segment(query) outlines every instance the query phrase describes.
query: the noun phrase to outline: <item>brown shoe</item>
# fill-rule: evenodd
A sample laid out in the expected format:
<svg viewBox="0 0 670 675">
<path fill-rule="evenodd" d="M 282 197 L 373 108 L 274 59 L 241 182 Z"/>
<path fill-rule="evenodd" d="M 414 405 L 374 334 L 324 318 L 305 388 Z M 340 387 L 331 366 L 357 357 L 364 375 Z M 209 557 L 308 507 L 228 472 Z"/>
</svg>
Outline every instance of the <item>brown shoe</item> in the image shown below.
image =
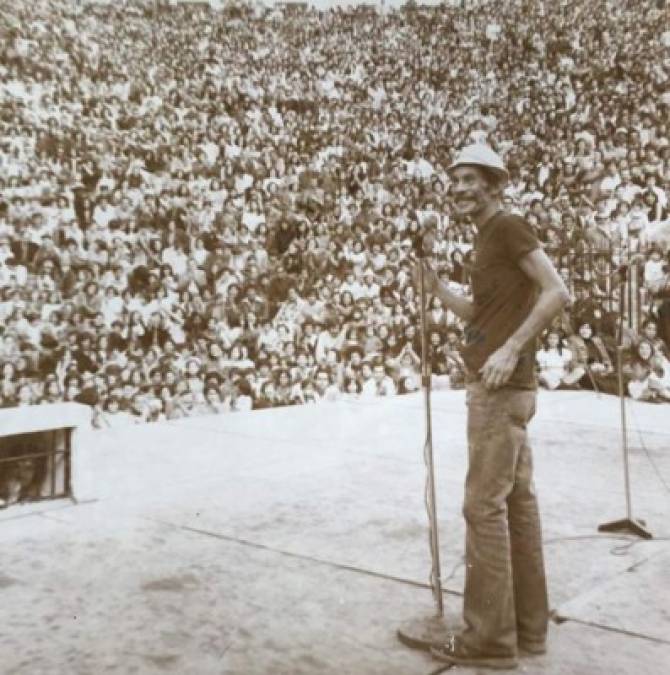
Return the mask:
<svg viewBox="0 0 670 675">
<path fill-rule="evenodd" d="M 514 656 L 496 656 L 488 655 L 473 651 L 463 643 L 459 635 L 453 635 L 446 643 L 438 647 L 432 647 L 430 651 L 432 656 L 436 659 L 443 662 L 455 665 L 460 665 L 474 667 L 483 667 L 495 669 L 515 669 L 518 665 L 518 659 Z"/>
<path fill-rule="evenodd" d="M 546 643 L 544 642 L 535 642 L 519 641 L 518 648 L 519 646 L 519 650 L 529 655 L 541 655 L 546 654 L 547 650 Z"/>
</svg>

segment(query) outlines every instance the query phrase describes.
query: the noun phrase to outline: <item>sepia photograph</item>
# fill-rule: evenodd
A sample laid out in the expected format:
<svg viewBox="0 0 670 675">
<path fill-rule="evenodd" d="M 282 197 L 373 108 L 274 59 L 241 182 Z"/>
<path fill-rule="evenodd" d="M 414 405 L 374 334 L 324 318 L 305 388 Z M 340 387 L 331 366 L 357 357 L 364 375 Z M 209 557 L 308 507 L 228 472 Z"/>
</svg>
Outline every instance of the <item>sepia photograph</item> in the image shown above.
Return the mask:
<svg viewBox="0 0 670 675">
<path fill-rule="evenodd" d="M 0 675 L 474 675 L 515 670 L 526 675 L 664 675 L 670 671 L 670 4 L 661 0 L 0 0 Z"/>
</svg>

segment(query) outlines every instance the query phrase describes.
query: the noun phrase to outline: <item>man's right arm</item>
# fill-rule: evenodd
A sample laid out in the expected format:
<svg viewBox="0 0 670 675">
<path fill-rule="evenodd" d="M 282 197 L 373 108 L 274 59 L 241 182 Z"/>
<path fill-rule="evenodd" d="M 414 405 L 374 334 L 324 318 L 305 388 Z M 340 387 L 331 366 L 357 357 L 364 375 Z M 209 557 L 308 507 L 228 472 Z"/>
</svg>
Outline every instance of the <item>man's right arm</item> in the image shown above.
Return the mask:
<svg viewBox="0 0 670 675">
<path fill-rule="evenodd" d="M 425 285 L 426 291 L 440 298 L 446 308 L 450 310 L 460 318 L 467 322 L 471 321 L 474 315 L 474 304 L 472 300 L 466 297 L 449 290 L 447 286 L 439 277 L 435 270 L 426 262 L 424 262 L 425 270 Z M 413 271 L 413 276 L 418 290 L 419 287 L 419 277 L 420 271 L 418 265 Z"/>
</svg>

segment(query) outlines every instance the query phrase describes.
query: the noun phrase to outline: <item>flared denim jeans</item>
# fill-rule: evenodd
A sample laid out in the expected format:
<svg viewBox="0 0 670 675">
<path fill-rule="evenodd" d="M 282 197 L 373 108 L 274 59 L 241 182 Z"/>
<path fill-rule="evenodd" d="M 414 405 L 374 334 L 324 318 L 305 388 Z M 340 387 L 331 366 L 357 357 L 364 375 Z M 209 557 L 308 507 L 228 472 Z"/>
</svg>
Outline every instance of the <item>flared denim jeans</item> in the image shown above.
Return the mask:
<svg viewBox="0 0 670 675">
<path fill-rule="evenodd" d="M 465 631 L 462 639 L 474 650 L 491 655 L 509 656 L 517 654 L 518 644 L 545 644 L 549 613 L 542 547 L 539 511 L 532 478 L 533 468 L 532 456 L 527 434 L 527 425 L 535 413 L 536 391 L 506 388 L 488 391 L 480 381 L 467 384 L 469 462 L 465 488 L 464 513 L 466 524 L 466 568 L 464 610 Z"/>
</svg>

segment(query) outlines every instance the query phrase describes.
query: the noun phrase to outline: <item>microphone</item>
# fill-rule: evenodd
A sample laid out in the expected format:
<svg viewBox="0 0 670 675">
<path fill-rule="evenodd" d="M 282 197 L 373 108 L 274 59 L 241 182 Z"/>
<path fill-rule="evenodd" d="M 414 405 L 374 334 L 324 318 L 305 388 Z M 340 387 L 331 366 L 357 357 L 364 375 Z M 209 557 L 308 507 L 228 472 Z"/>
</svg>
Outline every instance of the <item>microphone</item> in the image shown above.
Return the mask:
<svg viewBox="0 0 670 675">
<path fill-rule="evenodd" d="M 412 238 L 412 248 L 416 257 L 420 259 L 426 258 L 432 254 L 436 238 L 437 223 L 437 219 L 433 214 L 424 219 L 422 226 Z"/>
</svg>

